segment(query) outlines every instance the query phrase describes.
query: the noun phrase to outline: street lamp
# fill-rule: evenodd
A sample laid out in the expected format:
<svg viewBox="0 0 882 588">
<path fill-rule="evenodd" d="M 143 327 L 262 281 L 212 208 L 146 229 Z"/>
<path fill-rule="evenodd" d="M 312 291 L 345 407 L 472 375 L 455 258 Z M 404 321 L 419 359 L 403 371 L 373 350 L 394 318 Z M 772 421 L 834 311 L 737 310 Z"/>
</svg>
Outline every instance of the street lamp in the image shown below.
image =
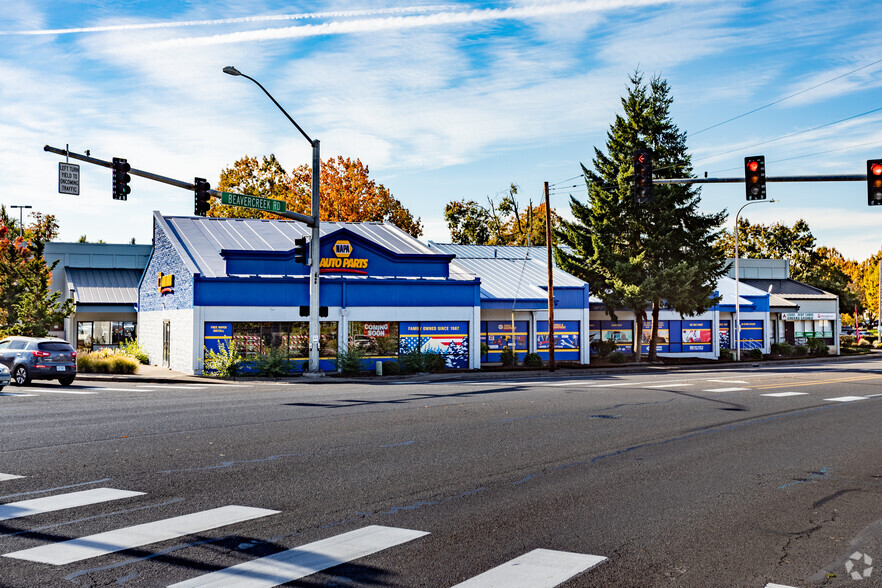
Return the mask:
<svg viewBox="0 0 882 588">
<path fill-rule="evenodd" d="M 18 208 L 20 211 L 20 235 L 23 240 L 23 209 L 30 209 L 33 207 L 30 205 L 10 205 L 10 208 L 13 209 Z"/>
<path fill-rule="evenodd" d="M 319 279 L 320 243 L 320 142 L 309 137 L 297 123 L 262 85 L 257 80 L 241 72 L 232 66 L 225 66 L 223 72 L 230 75 L 243 77 L 252 81 L 265 93 L 312 146 L 312 170 L 311 225 L 309 312 L 309 373 L 319 374 L 319 340 L 320 334 L 319 311 Z"/>
<path fill-rule="evenodd" d="M 774 203 L 779 201 L 772 199 L 770 200 L 760 200 L 748 202 L 739 209 L 735 218 L 735 261 L 734 265 L 735 269 L 735 324 L 734 328 L 736 351 L 736 361 L 740 361 L 740 316 L 739 293 L 739 218 L 743 209 L 751 204 Z"/>
</svg>

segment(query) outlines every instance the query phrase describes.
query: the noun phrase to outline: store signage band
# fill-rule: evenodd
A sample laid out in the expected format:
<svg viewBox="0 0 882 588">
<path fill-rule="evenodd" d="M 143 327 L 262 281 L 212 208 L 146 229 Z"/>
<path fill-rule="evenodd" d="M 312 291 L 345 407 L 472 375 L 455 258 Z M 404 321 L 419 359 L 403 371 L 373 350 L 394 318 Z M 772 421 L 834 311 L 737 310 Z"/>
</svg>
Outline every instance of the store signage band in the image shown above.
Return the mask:
<svg viewBox="0 0 882 588">
<path fill-rule="evenodd" d="M 222 192 L 221 204 L 226 205 L 236 206 L 276 213 L 281 212 L 285 212 L 287 208 L 287 203 L 283 200 L 272 199 L 250 196 L 226 192 Z"/>
<path fill-rule="evenodd" d="M 786 321 L 809 320 L 835 320 L 837 314 L 833 313 L 782 313 L 781 318 Z"/>
</svg>

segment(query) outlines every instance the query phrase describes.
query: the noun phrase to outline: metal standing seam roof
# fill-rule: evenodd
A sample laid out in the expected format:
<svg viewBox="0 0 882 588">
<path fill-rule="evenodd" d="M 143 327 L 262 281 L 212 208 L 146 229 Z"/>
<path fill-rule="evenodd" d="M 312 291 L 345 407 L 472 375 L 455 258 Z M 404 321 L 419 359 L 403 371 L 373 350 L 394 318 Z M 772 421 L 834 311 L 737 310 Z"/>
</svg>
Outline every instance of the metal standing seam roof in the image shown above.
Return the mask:
<svg viewBox="0 0 882 588">
<path fill-rule="evenodd" d="M 278 220 L 194 217 L 163 217 L 173 234 L 169 236 L 181 242 L 201 275 L 207 277 L 226 277 L 226 262 L 221 255 L 221 250 L 280 251 L 288 251 L 294 248 L 296 238 L 311 235 L 311 229 L 298 221 Z M 436 253 L 396 226 L 389 223 L 375 222 L 361 223 L 321 222 L 320 233 L 322 237 L 344 228 L 395 253 L 432 255 Z"/>
<path fill-rule="evenodd" d="M 132 305 L 137 303 L 138 297 L 138 286 L 143 270 L 131 269 L 103 269 L 65 268 L 66 280 L 75 292 L 76 303 L 87 304 L 123 304 Z"/>
<path fill-rule="evenodd" d="M 457 259 L 450 264 L 458 266 L 480 277 L 481 281 L 481 297 L 485 299 L 548 299 L 547 291 L 541 287 L 547 286 L 547 268 L 532 260 L 498 259 Z M 553 268 L 554 287 L 584 287 L 587 283 L 561 270 Z"/>
</svg>

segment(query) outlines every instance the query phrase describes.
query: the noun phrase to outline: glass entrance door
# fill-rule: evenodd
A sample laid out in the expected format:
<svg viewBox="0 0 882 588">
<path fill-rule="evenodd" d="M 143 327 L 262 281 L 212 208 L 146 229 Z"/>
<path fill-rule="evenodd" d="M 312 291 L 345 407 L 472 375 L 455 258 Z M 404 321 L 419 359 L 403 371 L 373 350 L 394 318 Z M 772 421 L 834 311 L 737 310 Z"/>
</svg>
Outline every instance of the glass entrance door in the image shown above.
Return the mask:
<svg viewBox="0 0 882 588">
<path fill-rule="evenodd" d="M 163 321 L 163 339 L 162 362 L 164 367 L 170 367 L 170 321 Z"/>
</svg>

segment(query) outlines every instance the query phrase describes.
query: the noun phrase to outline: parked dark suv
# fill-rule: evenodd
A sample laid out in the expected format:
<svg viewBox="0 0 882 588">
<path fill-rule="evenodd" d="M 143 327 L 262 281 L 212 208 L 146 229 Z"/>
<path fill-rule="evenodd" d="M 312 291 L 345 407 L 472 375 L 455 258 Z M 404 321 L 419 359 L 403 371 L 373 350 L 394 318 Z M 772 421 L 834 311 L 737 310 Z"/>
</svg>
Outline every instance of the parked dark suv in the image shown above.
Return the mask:
<svg viewBox="0 0 882 588">
<path fill-rule="evenodd" d="M 68 342 L 62 339 L 12 336 L 0 340 L 0 362 L 8 367 L 14 384 L 20 386 L 26 385 L 36 379 L 57 379 L 62 386 L 72 385 L 77 372 L 76 352 Z"/>
</svg>

